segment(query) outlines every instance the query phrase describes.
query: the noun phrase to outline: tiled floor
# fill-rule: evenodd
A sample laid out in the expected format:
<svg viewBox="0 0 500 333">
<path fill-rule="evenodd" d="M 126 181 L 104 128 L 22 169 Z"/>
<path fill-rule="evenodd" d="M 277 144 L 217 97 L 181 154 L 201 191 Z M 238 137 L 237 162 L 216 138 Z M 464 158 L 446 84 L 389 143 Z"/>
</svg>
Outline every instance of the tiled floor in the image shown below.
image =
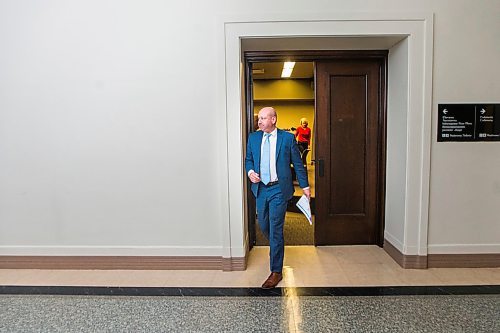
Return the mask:
<svg viewBox="0 0 500 333">
<path fill-rule="evenodd" d="M 403 269 L 382 249 L 376 246 L 351 246 L 335 247 L 287 246 L 285 253 L 284 279 L 279 286 L 284 287 L 323 287 L 346 286 L 389 286 L 488 285 L 500 285 L 500 268 L 473 268 L 465 269 L 437 268 L 422 270 L 413 270 Z M 234 272 L 212 271 L 184 271 L 168 270 L 164 271 L 98 270 L 12 270 L 8 269 L 0 270 L 0 285 L 63 286 L 124 286 L 139 287 L 143 286 L 160 287 L 259 287 L 269 274 L 268 247 L 255 247 L 250 253 L 247 270 Z"/>
<path fill-rule="evenodd" d="M 190 296 L 186 297 L 100 296 L 0 295 L 0 332 L 232 332 L 236 333 L 249 332 L 311 332 L 366 333 L 407 332 L 416 333 L 485 332 L 498 333 L 500 328 L 498 317 L 500 299 L 499 295 L 466 295 L 417 296 L 321 297 L 310 296 L 302 297 L 204 297 Z"/>
<path fill-rule="evenodd" d="M 500 269 L 445 269 L 403 270 L 382 249 L 374 246 L 318 247 L 306 246 L 286 247 L 283 287 L 299 287 L 265 290 L 258 288 L 268 274 L 268 247 L 256 247 L 251 251 L 247 270 L 240 272 L 206 271 L 32 270 L 0 270 L 0 332 L 255 332 L 381 332 L 500 332 L 500 297 L 496 285 L 500 285 Z M 437 287 L 407 287 L 412 285 Z M 470 287 L 460 287 L 456 285 L 475 285 Z M 371 288 L 358 288 L 363 286 L 379 286 Z M 327 288 L 304 288 L 300 287 L 331 287 Z M 98 286 L 119 288 L 94 288 Z"/>
</svg>

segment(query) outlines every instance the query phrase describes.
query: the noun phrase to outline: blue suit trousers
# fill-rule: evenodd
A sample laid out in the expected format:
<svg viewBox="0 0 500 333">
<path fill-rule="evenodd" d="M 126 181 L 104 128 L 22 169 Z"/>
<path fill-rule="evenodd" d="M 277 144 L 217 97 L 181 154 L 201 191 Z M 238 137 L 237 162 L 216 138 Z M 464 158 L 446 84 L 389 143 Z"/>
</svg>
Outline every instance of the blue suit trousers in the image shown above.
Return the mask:
<svg viewBox="0 0 500 333">
<path fill-rule="evenodd" d="M 260 228 L 263 233 L 269 241 L 270 249 L 270 272 L 282 272 L 284 256 L 284 236 L 283 231 L 287 206 L 287 202 L 283 197 L 279 184 L 267 186 L 262 183 L 259 183 L 259 189 L 256 201 L 257 215 Z"/>
</svg>

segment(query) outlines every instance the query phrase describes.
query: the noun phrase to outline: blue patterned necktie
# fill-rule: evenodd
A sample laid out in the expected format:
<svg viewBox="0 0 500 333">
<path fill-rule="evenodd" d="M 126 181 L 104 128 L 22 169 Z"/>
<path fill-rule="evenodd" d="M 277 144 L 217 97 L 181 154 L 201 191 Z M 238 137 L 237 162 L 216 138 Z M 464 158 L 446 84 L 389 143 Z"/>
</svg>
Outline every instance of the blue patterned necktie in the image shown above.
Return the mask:
<svg viewBox="0 0 500 333">
<path fill-rule="evenodd" d="M 265 133 L 264 136 L 265 138 L 263 146 L 260 166 L 261 176 L 261 180 L 266 186 L 270 181 L 270 176 L 271 178 L 270 171 L 270 133 Z"/>
</svg>

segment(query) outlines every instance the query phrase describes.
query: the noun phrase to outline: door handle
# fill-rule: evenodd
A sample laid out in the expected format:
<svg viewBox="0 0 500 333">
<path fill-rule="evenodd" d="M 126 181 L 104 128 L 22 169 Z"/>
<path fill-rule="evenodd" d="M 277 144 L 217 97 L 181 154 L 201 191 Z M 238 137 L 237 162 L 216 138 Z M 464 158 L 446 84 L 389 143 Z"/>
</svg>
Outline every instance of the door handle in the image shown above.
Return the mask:
<svg viewBox="0 0 500 333">
<path fill-rule="evenodd" d="M 318 166 L 319 172 L 319 176 L 322 177 L 324 176 L 324 160 L 322 159 L 318 159 Z"/>
</svg>

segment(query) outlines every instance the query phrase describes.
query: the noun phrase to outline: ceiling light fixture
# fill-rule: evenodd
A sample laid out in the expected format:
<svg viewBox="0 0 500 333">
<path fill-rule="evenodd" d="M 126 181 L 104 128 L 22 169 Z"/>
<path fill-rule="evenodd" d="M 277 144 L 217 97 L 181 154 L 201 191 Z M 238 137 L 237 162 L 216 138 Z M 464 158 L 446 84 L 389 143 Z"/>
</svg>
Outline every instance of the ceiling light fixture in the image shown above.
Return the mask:
<svg viewBox="0 0 500 333">
<path fill-rule="evenodd" d="M 290 77 L 292 72 L 295 65 L 295 62 L 284 62 L 284 64 L 281 76 L 283 78 L 288 78 Z"/>
</svg>

